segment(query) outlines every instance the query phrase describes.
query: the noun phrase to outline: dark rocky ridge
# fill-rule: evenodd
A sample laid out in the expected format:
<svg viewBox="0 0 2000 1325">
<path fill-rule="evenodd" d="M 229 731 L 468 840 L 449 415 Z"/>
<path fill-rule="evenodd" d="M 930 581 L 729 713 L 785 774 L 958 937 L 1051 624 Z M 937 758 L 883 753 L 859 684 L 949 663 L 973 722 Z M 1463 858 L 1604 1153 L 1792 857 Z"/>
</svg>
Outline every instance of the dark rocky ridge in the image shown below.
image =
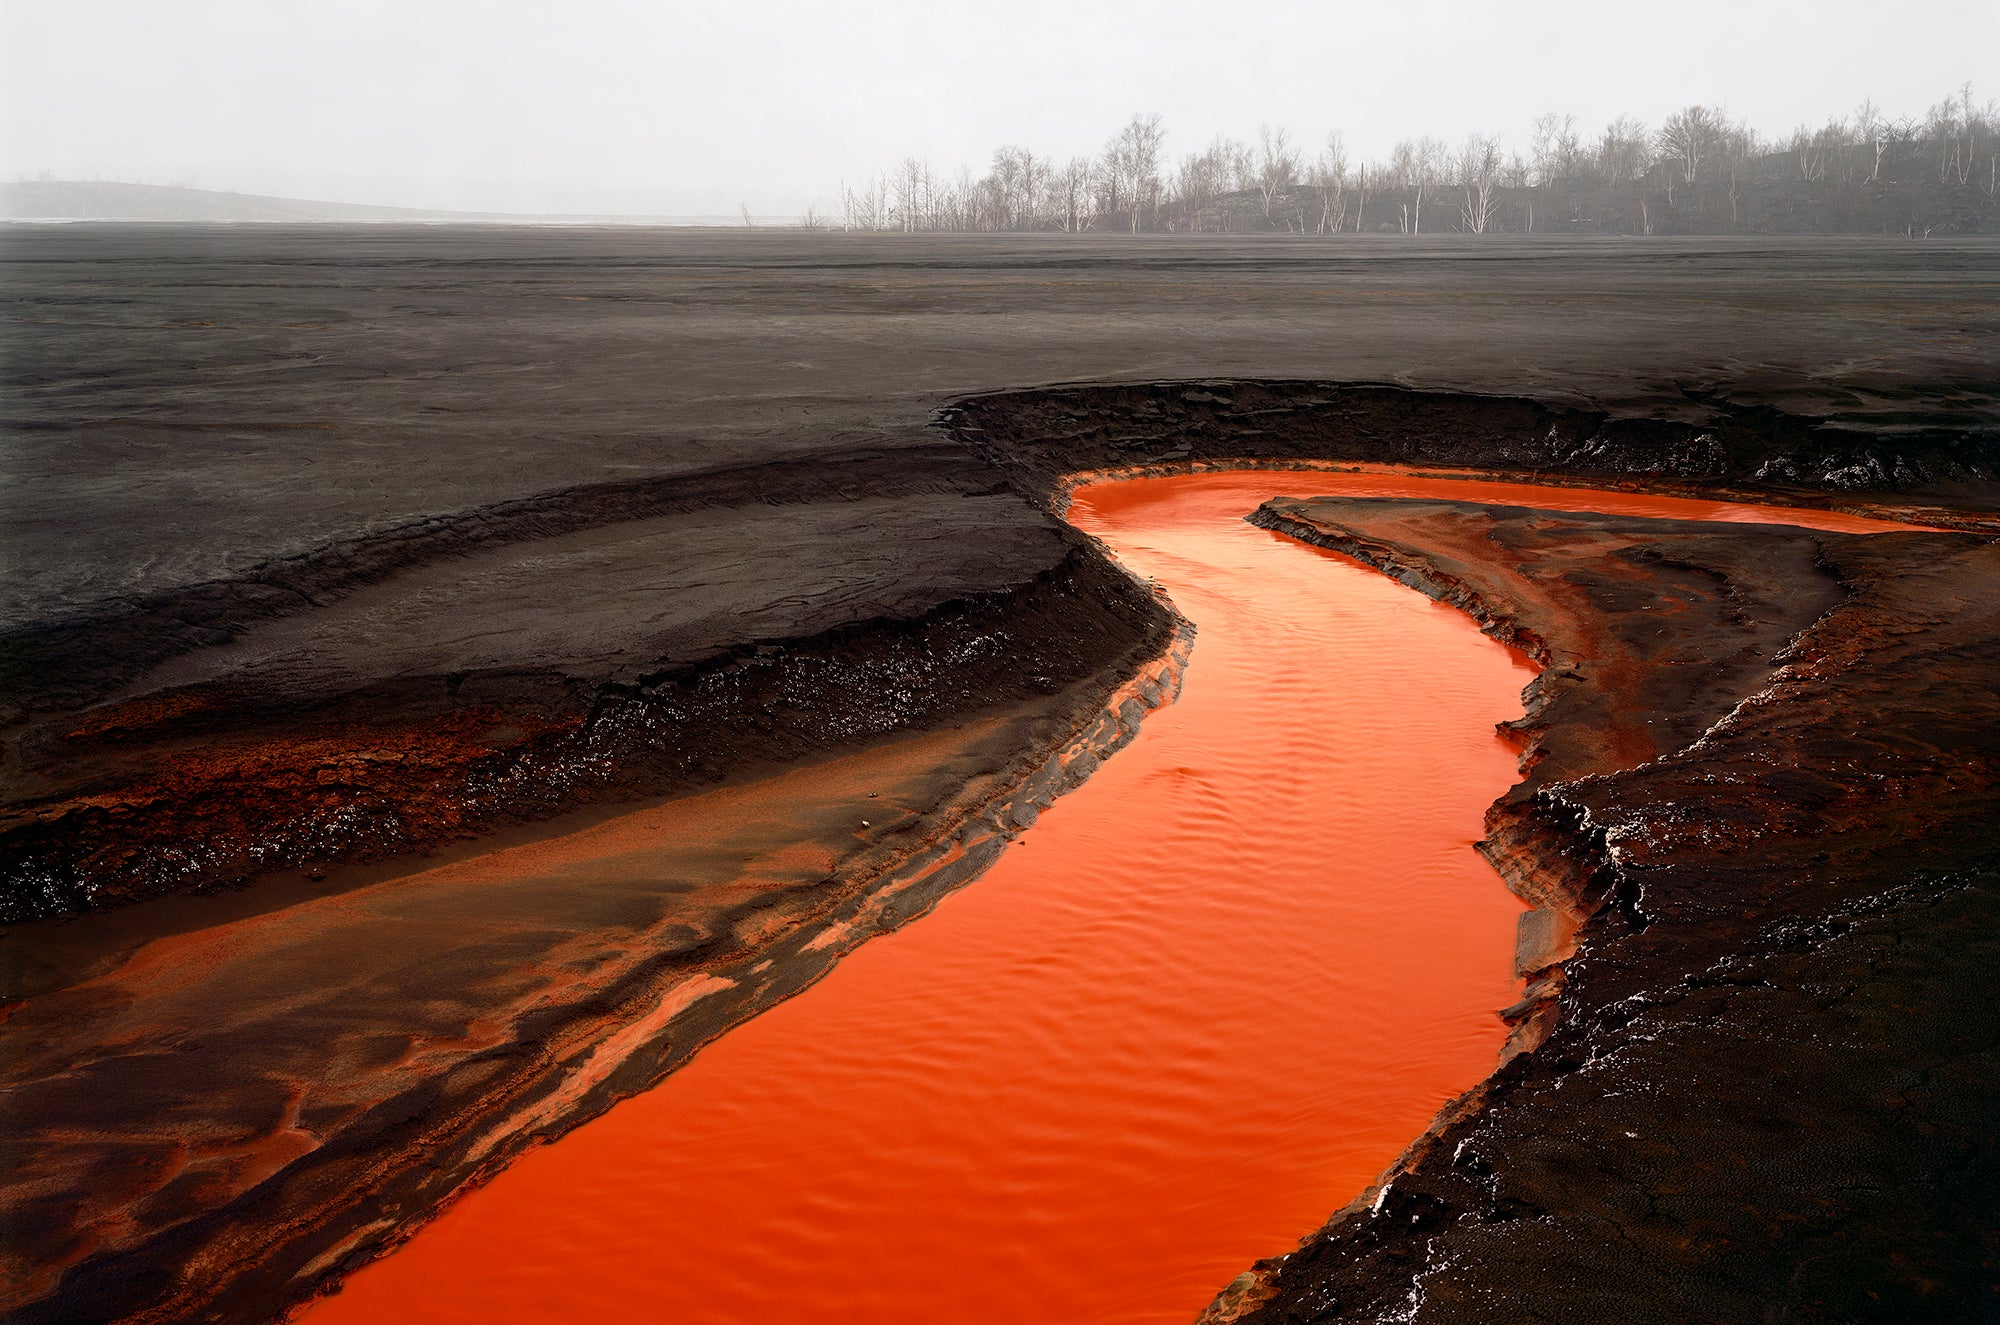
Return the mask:
<svg viewBox="0 0 2000 1325">
<path fill-rule="evenodd" d="M 1865 428 L 1687 392 L 1687 402 L 1701 421 L 1627 415 L 1501 396 L 1474 396 L 1360 384 L 1241 380 L 1071 387 L 964 400 L 944 411 L 944 426 L 1029 489 L 1045 490 L 1073 471 L 1241 460 L 1323 460 L 1481 470 L 1540 477 L 1638 480 L 1763 498 L 1801 497 L 1824 504 L 1829 493 L 1899 494 L 1990 509 L 2000 498 L 2000 430 L 1987 423 L 1963 429 L 1913 425 Z"/>
<path fill-rule="evenodd" d="M 1355 555 L 1478 615 L 1490 631 L 1531 642 L 1549 663 L 1527 726 L 1536 744 L 1528 779 L 1493 807 L 1486 849 L 1521 892 L 1582 924 L 1575 940 L 1527 957 L 1516 1052 L 1490 1081 L 1446 1113 L 1386 1182 L 1286 1257 L 1262 1263 L 1210 1310 L 1211 1321 L 1986 1320 L 2000 1310 L 2000 1130 L 2000 1014 L 1982 992 L 2000 938 L 2000 540 L 1948 534 L 1829 535 L 1767 529 L 1698 530 L 1535 512 L 1381 514 L 1398 503 L 1269 502 L 1255 522 Z M 1790 613 L 1811 619 L 1754 686 L 1742 655 L 1684 656 L 1689 611 L 1664 594 L 1673 629 L 1620 605 L 1602 571 L 1620 566 L 1705 575 L 1708 603 L 1741 635 Z M 1679 667 L 1724 683 L 1706 694 L 1656 682 Z M 1620 729 L 1657 733 L 1654 750 L 1604 737 Z M 1622 667 L 1651 650 L 1657 668 Z M 1804 574 L 1788 547 L 1812 549 Z"/>
</svg>

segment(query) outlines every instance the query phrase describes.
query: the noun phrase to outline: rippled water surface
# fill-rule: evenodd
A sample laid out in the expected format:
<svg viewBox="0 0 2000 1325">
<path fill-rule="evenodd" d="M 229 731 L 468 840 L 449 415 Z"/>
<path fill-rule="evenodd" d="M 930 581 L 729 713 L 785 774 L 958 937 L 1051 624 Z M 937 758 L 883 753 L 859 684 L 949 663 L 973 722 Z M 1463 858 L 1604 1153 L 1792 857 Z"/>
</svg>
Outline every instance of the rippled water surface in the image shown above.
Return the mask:
<svg viewBox="0 0 2000 1325">
<path fill-rule="evenodd" d="M 1492 1011 L 1516 997 L 1509 971 L 1516 903 L 1473 850 L 1484 809 L 1517 775 L 1493 724 L 1517 716 L 1529 668 L 1460 615 L 1347 560 L 1245 525 L 1240 517 L 1276 493 L 1437 496 L 1690 518 L 1806 518 L 1662 498 L 1371 476 L 1234 473 L 1098 484 L 1078 491 L 1071 518 L 1167 591 L 1200 631 L 1180 702 L 1149 718 L 1139 739 L 1053 809 L 983 877 L 908 929 L 869 944 L 806 993 L 734 1030 L 653 1091 L 522 1160 L 312 1313 L 313 1321 L 532 1322 L 1186 1322 L 1251 1259 L 1283 1251 L 1361 1189 L 1419 1132 L 1442 1102 L 1489 1072 L 1504 1031 Z"/>
</svg>

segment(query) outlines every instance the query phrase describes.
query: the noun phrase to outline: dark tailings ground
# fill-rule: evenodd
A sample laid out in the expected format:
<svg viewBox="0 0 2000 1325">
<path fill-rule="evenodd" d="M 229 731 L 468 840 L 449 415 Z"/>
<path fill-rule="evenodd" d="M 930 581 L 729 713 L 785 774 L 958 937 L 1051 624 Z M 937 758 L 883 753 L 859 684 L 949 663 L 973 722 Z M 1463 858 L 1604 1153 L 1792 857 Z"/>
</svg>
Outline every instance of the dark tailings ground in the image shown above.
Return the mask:
<svg viewBox="0 0 2000 1325">
<path fill-rule="evenodd" d="M 1092 765 L 1171 684 L 1175 621 L 1050 511 L 1066 473 L 1269 459 L 1406 464 L 1867 508 L 1976 531 L 1997 502 L 1999 248 L 1974 242 L 1347 242 L 923 237 L 422 228 L 65 228 L 6 231 L 0 642 L 0 950 L 10 1008 L 9 1302 L 29 1319 L 260 1313 L 417 1221 L 457 1183 L 659 1077 L 704 1038 L 824 969 L 793 951 L 852 911 L 890 926 L 966 876 L 1055 789 Z M 853 838 L 842 781 L 816 815 L 749 835 L 732 858 L 641 869 L 667 889 L 548 887 L 470 946 L 449 939 L 476 907 L 466 875 L 394 923 L 415 956 L 393 973 L 328 952 L 341 992 L 204 985 L 220 1054 L 125 1022 L 102 983 L 157 943 L 201 944 L 509 843 L 582 831 L 576 813 L 877 752 L 916 733 L 938 737 L 933 774 L 903 769 L 895 843 Z M 1959 712 L 1966 649 L 1930 644 L 1961 624 L 1978 570 L 1944 543 L 1821 552 L 1838 582 L 1909 594 L 1881 636 L 1910 652 L 1899 675 L 1841 670 L 1829 700 L 1901 725 Z M 1886 772 L 1843 811 L 1884 862 L 1939 833 L 1878 809 L 1918 785 Z M 1791 813 L 1731 773 L 1673 793 L 1718 815 Z M 1667 978 L 1682 930 L 1633 920 L 1634 980 Z M 349 1065 L 351 1091 L 324 1117 L 298 1114 L 297 1074 Z M 600 947 L 631 959 L 543 999 L 532 986 Z M 446 1073 L 410 1039 L 433 1033 L 483 1045 L 476 1071 Z M 485 1024 L 443 993 L 505 986 L 514 1012 Z M 741 999 L 677 1003 L 699 978 L 731 980 Z M 1717 902 L 1717 913 L 1777 917 L 1765 880 L 1755 900 Z M 1569 1071 L 1573 1058 L 1544 1048 L 1509 1071 Z M 1661 1048 L 1663 1080 L 1692 1081 L 1687 1059 Z M 1766 930 L 1719 927 L 1719 943 L 1753 945 Z M 1574 1192 L 1534 1209 L 1584 1210 Z"/>
<path fill-rule="evenodd" d="M 1986 992 L 1999 946 L 1995 823 L 2000 820 L 2000 545 L 1988 536 L 1913 532 L 1858 536 L 1765 526 L 1731 528 L 1429 503 L 1312 499 L 1267 502 L 1254 522 L 1353 555 L 1472 613 L 1544 661 L 1529 719 L 1530 775 L 1488 812 L 1488 858 L 1541 908 L 1524 921 L 1517 966 L 1532 983 L 1516 1008 L 1518 1054 L 1413 1150 L 1385 1183 L 1287 1257 L 1264 1263 L 1211 1312 L 1212 1321 L 1992 1320 L 2000 1298 L 1992 1238 L 2000 1223 L 2000 1016 Z"/>
</svg>

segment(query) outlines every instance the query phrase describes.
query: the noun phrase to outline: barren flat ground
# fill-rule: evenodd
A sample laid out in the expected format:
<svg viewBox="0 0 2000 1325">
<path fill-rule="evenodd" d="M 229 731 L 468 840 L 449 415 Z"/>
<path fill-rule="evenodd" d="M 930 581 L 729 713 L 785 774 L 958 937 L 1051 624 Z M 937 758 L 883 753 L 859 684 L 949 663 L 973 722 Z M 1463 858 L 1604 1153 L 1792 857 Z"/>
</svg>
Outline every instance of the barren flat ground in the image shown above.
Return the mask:
<svg viewBox="0 0 2000 1325">
<path fill-rule="evenodd" d="M 1994 425 L 2000 406 L 1990 352 L 2000 321 L 1994 242 L 1873 240 L 1309 241 L 1281 237 L 931 236 L 423 227 L 77 227 L 15 227 L 4 236 L 8 448 L 6 622 L 27 622 L 121 593 L 179 586 L 394 525 L 583 484 L 936 445 L 932 413 L 956 395 L 1067 382 L 1227 377 L 1368 382 L 1490 393 L 1699 421 L 1709 397 L 1869 425 Z"/>
<path fill-rule="evenodd" d="M 1989 979 L 1996 798 L 1994 512 L 2000 509 L 2000 242 L 961 236 L 535 228 L 62 226 L 0 232 L 0 911 L 9 1131 L 5 1306 L 24 1320 L 268 1317 L 406 1234 L 455 1189 L 670 1072 L 704 1041 L 814 979 L 843 951 L 959 886 L 1173 695 L 1188 628 L 1060 517 L 1074 476 L 1260 463 L 1386 466 L 1847 510 L 1933 529 L 1875 536 L 1720 534 L 1444 503 L 1388 512 L 1355 500 L 1264 513 L 1273 529 L 1338 547 L 1547 649 L 1539 773 L 1488 816 L 1489 853 L 1516 890 L 1568 925 L 1512 1019 L 1527 1054 L 1376 1202 L 1240 1282 L 1215 1318 L 1371 1319 L 1427 1275 L 1435 1319 L 1595 1276 L 1637 1297 L 1589 1304 L 1627 1319 L 1748 1318 L 1789 1282 L 1798 1319 L 1855 1319 L 1872 1284 L 1903 1318 L 1955 1319 L 1993 1304 L 1994 1017 L 1941 994 Z M 515 912 L 481 905 L 501 847 L 540 863 Z M 1596 1092 L 1555 1090 L 1612 1052 L 1654 1056 Z M 1683 657 L 1648 613 L 1667 600 L 1706 643 Z M 1775 1058 L 1800 1084 L 1776 1111 L 1748 1087 Z M 1640 1130 L 1612 1102 L 1636 1089 L 1659 1104 Z M 1727 1287 L 1699 1297 L 1688 1264 L 1725 1264 Z M 408 949 L 352 960 L 392 924 Z"/>
</svg>

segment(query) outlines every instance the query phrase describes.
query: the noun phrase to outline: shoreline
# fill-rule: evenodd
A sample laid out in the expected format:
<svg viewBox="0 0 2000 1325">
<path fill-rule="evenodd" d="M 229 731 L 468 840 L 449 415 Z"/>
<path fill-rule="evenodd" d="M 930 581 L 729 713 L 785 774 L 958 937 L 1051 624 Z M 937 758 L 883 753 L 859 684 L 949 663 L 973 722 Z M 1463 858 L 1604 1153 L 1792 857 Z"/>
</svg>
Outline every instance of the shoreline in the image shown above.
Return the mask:
<svg viewBox="0 0 2000 1325">
<path fill-rule="evenodd" d="M 839 901 L 776 924 L 764 918 L 740 955 L 650 976 L 619 1001 L 632 1003 L 631 1013 L 606 1013 L 588 986 L 567 995 L 586 1011 L 549 1063 L 531 1063 L 534 1086 L 492 1077 L 493 1061 L 473 1045 L 464 1065 L 488 1064 L 476 1095 L 427 1126 L 424 1135 L 391 1143 L 421 1149 L 423 1160 L 413 1168 L 384 1157 L 370 1161 L 365 1188 L 313 1217 L 292 1209 L 270 1233 L 245 1240 L 248 1208 L 173 1258 L 205 1266 L 200 1275 L 137 1314 L 128 1299 L 119 1317 L 217 1319 L 266 1312 L 325 1290 L 323 1281 L 388 1250 L 470 1186 L 476 1186 L 523 1148 L 554 1137 L 651 1085 L 715 1036 L 817 980 L 854 946 L 922 915 L 944 895 L 968 882 L 1049 803 L 1130 738 L 1147 712 L 1172 700 L 1193 636 L 1184 624 L 1131 676 L 1104 693 L 1091 711 L 1015 761 L 1010 771 L 963 789 L 948 803 L 897 828 L 906 839 L 884 856 L 879 849 L 849 863 Z M 125 1275 L 161 1254 L 142 1245 L 86 1255 L 91 1275 L 67 1278 L 55 1299 L 33 1288 L 10 1304 L 30 1321 L 59 1300 L 58 1315 L 88 1306 L 95 1278 L 117 1299 Z M 358 1139 L 323 1136 L 299 1158 L 323 1155 L 339 1165 Z M 328 900 L 358 906 L 387 884 Z M 555 1030 L 555 1005 L 531 1014 Z M 168 950 L 200 940 L 163 940 Z M 313 1181 L 290 1172 L 286 1185 Z M 835 756 L 835 766 L 866 756 Z M 445 1069 L 450 1055 L 425 1072 Z"/>
<path fill-rule="evenodd" d="M 1525 1035 L 1547 1036 L 1552 1028 L 1544 1022 L 1546 1011 L 1555 1006 L 1555 1001 L 1563 992 L 1550 984 L 1543 988 L 1539 997 L 1531 1001 L 1531 1006 L 1524 1011 L 1516 1031 Z M 1175 467 L 1184 464 L 1188 468 L 1211 465 L 1220 468 L 1234 468 L 1247 467 L 1270 468 L 1272 465 L 1256 465 L 1245 457 L 1230 457 L 1197 459 L 1192 457 L 1184 462 L 1174 462 Z M 1309 462 L 1299 473 L 1335 473 L 1345 469 L 1352 473 L 1352 466 L 1344 466 L 1338 461 Z M 710 1000 L 706 999 L 690 1005 L 690 1010 L 699 1009 L 706 1016 L 717 1005 Z M 1539 473 L 1508 474 L 1508 478 L 1525 479 L 1538 484 L 1547 476 Z M 639 1009 L 633 1020 L 639 1020 L 658 1008 L 660 1003 L 656 1000 L 647 1007 Z M 1454 472 L 1456 477 L 1467 474 L 1494 476 L 1495 471 L 1462 470 Z M 616 1073 L 607 1067 L 604 1075 L 600 1080 L 600 1085 L 610 1081 Z M 1967 519 L 1980 524 L 1980 517 L 1953 516 L 1947 513 L 1946 519 Z M 1631 480 L 1635 487 L 1643 487 L 1653 480 Z M 1897 507 L 1907 519 L 1910 513 L 1907 507 Z M 1559 939 L 1550 951 L 1558 951 L 1562 946 Z M 1446 1131 L 1455 1124 L 1448 1120 L 1443 1125 Z M 1059 495 L 1052 495 L 1048 498 L 1052 503 L 1059 500 Z M 1522 1030 L 1532 1024 L 1536 1028 L 1531 1031 Z M 1142 469 L 1138 472 L 1156 472 L 1152 469 Z M 1685 493 L 1685 486 L 1676 490 Z M 1985 520 L 1990 527 L 1990 516 Z M 1659 480 L 1665 486 L 1667 480 Z M 1123 575 L 1122 570 L 1113 573 Z M 1292 467 L 1287 463 L 1281 467 Z M 1600 489 L 1608 492 L 1614 489 Z M 1172 472 L 1181 472 L 1177 468 Z"/>
<path fill-rule="evenodd" d="M 1438 1275 L 1468 1281 L 1454 1286 L 1438 1319 L 1460 1319 L 1465 1303 L 1502 1301 L 1531 1292 L 1513 1281 L 1540 1274 L 1489 1259 L 1470 1269 L 1453 1266 L 1453 1245 L 1465 1246 L 1485 1226 L 1518 1218 L 1494 1207 L 1495 1192 L 1542 1175 L 1509 1171 L 1528 1162 L 1519 1115 L 1530 1108 L 1561 1119 L 1574 1110 L 1552 1092 L 1607 1051 L 1568 1044 L 1615 1038 L 1633 1019 L 1605 1009 L 1605 962 L 1613 962 L 1620 1006 L 1659 1000 L 1641 991 L 1650 979 L 1671 983 L 1682 961 L 1730 960 L 1731 937 L 1702 934 L 1703 917 L 1718 901 L 1705 899 L 1689 914 L 1661 878 L 1634 884 L 1679 852 L 1703 860 L 1704 838 L 1642 809 L 1626 809 L 1604 787 L 1621 779 L 1643 781 L 1661 769 L 1675 783 L 1744 780 L 1703 771 L 1730 743 L 1732 727 L 1769 722 L 1772 705 L 1826 703 L 1802 680 L 1837 616 L 1868 600 L 1864 582 L 1843 574 L 1841 602 L 1816 615 L 1775 655 L 1775 673 L 1683 744 L 1643 759 L 1593 767 L 1558 755 L 1560 779 L 1539 765 L 1552 734 L 1552 711 L 1586 685 L 1577 653 L 1548 622 L 1548 600 L 1497 589 L 1490 573 L 1476 589 L 1464 579 L 1465 562 L 1419 540 L 1382 537 L 1379 517 L 1349 512 L 1356 503 L 1324 498 L 1267 501 L 1250 522 L 1348 555 L 1469 614 L 1498 639 L 1534 641 L 1545 665 L 1521 732 L 1528 740 L 1528 779 L 1494 803 L 1481 849 L 1513 892 L 1539 909 L 1524 914 L 1516 971 L 1531 982 L 1522 1000 L 1502 1014 L 1514 1029 L 1495 1074 L 1441 1109 L 1435 1121 L 1368 1191 L 1302 1240 L 1299 1251 L 1259 1262 L 1222 1291 L 1201 1318 L 1201 1325 L 1278 1322 L 1309 1301 L 1324 1304 L 1319 1318 L 1372 1320 L 1413 1291 L 1436 1301 Z M 1937 843 L 1915 853 L 1946 869 L 1972 867 L 1959 887 L 1977 887 L 1981 842 L 1961 805 L 1943 813 L 1959 824 L 1956 843 Z M 1742 890 L 1740 904 L 1767 928 L 1814 904 L 1764 887 Z M 1785 1184 L 1756 1186 L 1739 1178 L 1730 1198 L 1778 1209 L 1801 1198 Z M 1819 884 L 1820 905 L 1872 914 L 1899 903 L 1855 900 L 1856 884 Z M 1701 1035 L 1702 1025 L 1665 1011 L 1651 1015 L 1646 1037 Z M 1943 808 L 1935 792 L 1888 808 L 1891 815 L 1932 822 Z M 1856 734 L 1854 760 L 1884 759 L 1883 740 L 1904 744 L 1912 733 Z M 1702 1136 L 1701 1105 L 1690 1099 L 1679 1125 L 1686 1138 L 1665 1143 L 1685 1152 Z M 1804 825 L 1778 792 L 1776 850 L 1783 851 Z M 1610 955 L 1619 945 L 1645 941 L 1656 955 L 1650 973 Z M 2000 564 L 1995 540 L 1960 537 L 1957 554 Z M 1613 1314 L 1638 1310 L 1630 1289 L 1606 1285 L 1599 1296 Z M 1630 1229 L 1644 1255 L 1675 1256 L 1654 1232 Z M 1596 1137 L 1566 1138 L 1543 1131 L 1536 1134 L 1543 1148 L 1577 1148 Z M 1688 1306 L 1684 1298 L 1647 1298 L 1663 1320 Z M 1843 565 L 1865 554 L 1827 554 L 1824 544 L 1814 560 Z M 1656 1117 L 1643 1135 L 1659 1137 L 1673 1130 Z M 1989 757 L 1984 794 L 1992 797 L 1996 769 Z M 1616 1108 L 1589 1127 L 1616 1128 Z M 1832 542 L 1857 549 L 1861 539 L 1833 534 Z M 1807 777 L 1820 765 L 1808 758 L 1794 765 Z M 1891 1151 L 1910 1142 L 1885 1136 L 1881 1146 Z M 1882 896 L 1894 899 L 1908 890 L 1893 882 Z M 1661 946 L 1669 929 L 1686 948 Z M 1582 990 L 1574 988 L 1573 968 L 1587 972 Z M 1481 1159 L 1468 1167 L 1463 1157 L 1474 1147 Z M 1607 670 L 1601 658 L 1592 657 L 1591 671 Z M 1546 523 L 1562 517 L 1528 511 Z M 1745 961 L 1758 949 L 1754 941 L 1743 949 Z M 1498 1129 L 1504 1140 L 1481 1140 Z M 1672 1097 L 1674 1085 L 1653 1085 Z M 1851 922 L 1835 921 L 1836 936 Z M 1899 830 L 1886 824 L 1891 843 Z"/>
</svg>

